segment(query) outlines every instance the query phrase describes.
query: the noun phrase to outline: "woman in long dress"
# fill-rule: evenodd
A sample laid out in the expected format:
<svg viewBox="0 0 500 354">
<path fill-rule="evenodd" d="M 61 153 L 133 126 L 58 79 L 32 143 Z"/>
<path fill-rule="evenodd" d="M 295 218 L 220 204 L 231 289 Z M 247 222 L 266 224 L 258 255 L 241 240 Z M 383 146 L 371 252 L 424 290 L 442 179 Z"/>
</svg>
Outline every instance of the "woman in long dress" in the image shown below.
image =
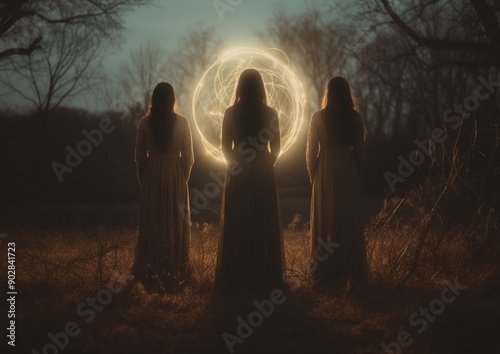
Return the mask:
<svg viewBox="0 0 500 354">
<path fill-rule="evenodd" d="M 352 96 L 348 82 L 343 77 L 336 77 L 329 81 L 324 98 L 323 109 L 313 114 L 310 123 L 307 145 L 307 166 L 312 188 L 311 213 L 311 251 L 313 276 L 317 286 L 342 292 L 348 281 L 353 288 L 364 285 L 366 278 L 366 250 L 361 217 L 361 183 L 360 179 L 365 137 L 365 128 Z"/>
<path fill-rule="evenodd" d="M 133 275 L 144 284 L 147 290 L 172 290 L 184 284 L 189 275 L 190 218 L 189 209 L 188 182 L 194 161 L 190 126 L 187 119 L 175 113 L 175 96 L 173 87 L 169 83 L 161 82 L 154 89 L 148 114 L 138 122 L 135 150 L 135 158 L 137 169 L 137 175 L 141 188 L 139 232 L 134 265 L 132 271 Z"/>
<path fill-rule="evenodd" d="M 277 191 L 275 180 L 274 165 L 280 153 L 280 132 L 277 112 L 266 105 L 266 92 L 261 75 L 256 70 L 248 69 L 241 74 L 236 90 L 234 105 L 226 110 L 223 121 L 221 139 L 223 153 L 228 164 L 223 196 L 220 226 L 220 235 L 217 260 L 215 285 L 216 293 L 233 293 L 243 291 L 264 291 L 286 286 L 283 280 L 283 248 Z"/>
</svg>

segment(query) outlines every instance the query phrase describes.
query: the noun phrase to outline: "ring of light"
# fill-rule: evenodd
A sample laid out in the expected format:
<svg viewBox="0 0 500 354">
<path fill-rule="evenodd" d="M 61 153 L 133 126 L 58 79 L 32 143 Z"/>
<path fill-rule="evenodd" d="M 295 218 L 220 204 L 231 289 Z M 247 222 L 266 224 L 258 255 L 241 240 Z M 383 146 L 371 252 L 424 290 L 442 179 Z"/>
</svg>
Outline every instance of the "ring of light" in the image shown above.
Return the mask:
<svg viewBox="0 0 500 354">
<path fill-rule="evenodd" d="M 268 105 L 278 112 L 281 134 L 281 153 L 286 152 L 296 140 L 302 126 L 305 101 L 305 95 L 301 84 L 294 72 L 290 68 L 285 54 L 277 49 L 264 50 L 252 48 L 238 48 L 224 53 L 206 70 L 196 87 L 192 103 L 193 116 L 195 124 L 207 153 L 218 160 L 225 161 L 220 146 L 220 134 L 224 111 L 233 104 L 235 90 L 240 74 L 245 70 L 251 68 L 258 70 L 263 78 L 267 93 Z M 283 60 L 279 59 L 277 55 L 282 56 Z"/>
</svg>

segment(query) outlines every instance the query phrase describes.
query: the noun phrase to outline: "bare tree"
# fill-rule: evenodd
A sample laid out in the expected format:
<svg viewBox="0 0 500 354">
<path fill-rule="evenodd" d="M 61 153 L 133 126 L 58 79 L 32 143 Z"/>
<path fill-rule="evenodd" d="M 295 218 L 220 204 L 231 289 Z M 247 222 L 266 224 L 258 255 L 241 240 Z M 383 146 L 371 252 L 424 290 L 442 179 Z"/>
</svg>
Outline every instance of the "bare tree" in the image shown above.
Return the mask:
<svg viewBox="0 0 500 354">
<path fill-rule="evenodd" d="M 117 75 L 117 80 L 118 86 L 113 94 L 112 107 L 119 110 L 126 108 L 131 115 L 136 113 L 143 114 L 147 109 L 150 101 L 152 90 L 157 83 L 166 79 L 166 51 L 158 45 L 153 43 L 148 43 L 131 51 L 128 59 L 123 62 Z"/>
<path fill-rule="evenodd" d="M 455 1 L 435 0 L 406 0 L 393 4 L 388 0 L 372 0 L 364 3 L 359 2 L 358 6 L 362 5 L 365 10 L 360 13 L 362 20 L 370 22 L 375 26 L 381 26 L 385 28 L 389 25 L 411 40 L 413 49 L 408 55 L 414 55 L 417 48 L 449 53 L 433 64 L 432 68 L 439 68 L 443 66 L 479 67 L 484 66 L 498 65 L 500 61 L 500 23 L 498 19 L 500 14 L 500 5 L 496 1 L 478 0 L 459 0 Z M 440 28 L 437 32 L 434 23 L 441 23 Z"/>
<path fill-rule="evenodd" d="M 80 27 L 94 28 L 102 38 L 113 39 L 116 33 L 123 28 L 122 15 L 138 6 L 148 4 L 151 0 L 84 0 L 78 1 L 54 0 L 5 0 L 0 3 L 0 42 L 3 48 L 0 52 L 0 61 L 13 56 L 27 56 L 45 46 L 44 41 L 48 33 L 53 31 L 52 27 L 64 24 Z"/>
<path fill-rule="evenodd" d="M 365 115 L 370 122 L 371 133 L 378 137 L 387 137 L 402 141 L 408 136 L 417 135 L 425 135 L 440 119 L 440 112 L 448 108 L 449 102 L 456 102 L 463 99 L 463 88 L 467 86 L 470 77 L 478 75 L 477 68 L 485 65 L 484 56 L 479 53 L 449 50 L 444 47 L 425 46 L 417 42 L 396 24 L 387 12 L 385 5 L 389 6 L 390 11 L 396 11 L 388 2 L 380 0 L 355 2 L 355 13 L 350 20 L 370 33 L 370 41 L 359 51 L 350 51 L 350 55 L 356 59 L 356 74 L 354 78 L 355 86 L 362 87 L 361 100 L 364 104 Z M 466 0 L 460 0 L 456 2 L 442 2 L 438 0 L 424 1 L 400 1 L 396 8 L 404 19 L 413 25 L 415 30 L 427 38 L 446 38 L 451 41 L 457 41 L 461 38 L 465 38 L 473 32 Z"/>
<path fill-rule="evenodd" d="M 332 23 L 325 13 L 316 8 L 310 8 L 303 13 L 292 15 L 281 9 L 275 10 L 269 21 L 266 30 L 257 34 L 261 39 L 270 45 L 276 46 L 287 54 L 293 66 L 302 72 L 302 75 L 313 89 L 312 102 L 321 103 L 322 94 L 328 81 L 334 73 L 347 75 L 349 57 L 345 51 L 350 33 L 347 27 Z"/>
<path fill-rule="evenodd" d="M 201 25 L 199 28 L 190 32 L 180 40 L 178 45 L 169 53 L 167 61 L 167 78 L 174 84 L 181 107 L 188 107 L 194 91 L 197 81 L 212 62 L 214 61 L 222 47 L 223 43 L 221 39 L 216 35 L 214 28 Z"/>
<path fill-rule="evenodd" d="M 418 166 L 422 175 L 417 185 L 405 187 L 410 189 L 390 213 L 392 218 L 407 206 L 414 208 L 418 200 L 424 201 L 421 213 L 426 216 L 425 228 L 419 230 L 417 225 L 413 230 L 411 238 L 417 240 L 415 248 L 405 246 L 399 257 L 404 254 L 410 265 L 400 281 L 403 285 L 414 276 L 418 267 L 423 261 L 423 249 L 429 239 L 432 228 L 441 223 L 442 230 L 459 222 L 477 225 L 472 216 L 498 206 L 498 187 L 500 152 L 498 148 L 499 135 L 498 130 L 499 104 L 497 90 L 479 101 L 476 90 L 485 77 L 492 79 L 491 69 L 500 67 L 500 8 L 498 1 L 478 0 L 459 0 L 453 1 L 431 0 L 371 0 L 356 2 L 359 13 L 358 22 L 366 22 L 377 34 L 374 41 L 356 56 L 359 66 L 358 77 L 365 81 L 365 93 L 370 100 L 370 113 L 379 114 L 378 122 L 390 122 L 388 129 L 393 136 L 399 136 L 400 145 L 394 142 L 388 146 L 414 149 L 420 141 L 429 141 L 419 152 L 427 150 L 429 161 Z M 440 144 L 431 144 L 428 139 L 438 129 L 446 133 Z M 445 112 L 455 112 L 459 120 L 452 125 Z M 476 99 L 476 105 L 466 109 L 465 99 Z"/>
<path fill-rule="evenodd" d="M 84 0 L 77 2 L 69 2 L 62 0 L 20 0 L 16 1 L 5 1 L 0 4 L 0 41 L 5 49 L 0 52 L 0 61 L 3 71 L 1 81 L 5 87 L 34 105 L 37 112 L 37 119 L 35 123 L 35 134 L 43 134 L 51 113 L 70 97 L 75 96 L 92 86 L 90 82 L 96 80 L 97 65 L 104 43 L 113 43 L 122 28 L 122 15 L 136 6 L 146 4 L 150 0 Z"/>
<path fill-rule="evenodd" d="M 37 113 L 37 120 L 35 124 L 35 133 L 43 133 L 45 127 L 51 113 L 61 105 L 66 99 L 76 96 L 86 90 L 91 88 L 97 79 L 95 75 L 97 60 L 101 46 L 99 39 L 93 30 L 86 28 L 81 28 L 60 23 L 45 40 L 46 45 L 30 55 L 22 58 L 8 58 L 13 70 L 2 74 L 1 83 L 33 105 Z"/>
<path fill-rule="evenodd" d="M 150 100 L 152 91 L 156 83 L 163 81 L 168 81 L 174 86 L 179 106 L 182 111 L 188 111 L 191 96 L 198 80 L 214 59 L 221 47 L 222 43 L 216 36 L 214 29 L 201 26 L 200 28 L 190 32 L 180 40 L 178 45 L 168 52 L 156 44 L 150 43 L 131 51 L 129 57 L 120 67 L 114 86 L 107 85 L 107 103 L 115 110 L 126 109 L 131 119 L 135 119 L 146 111 Z"/>
</svg>

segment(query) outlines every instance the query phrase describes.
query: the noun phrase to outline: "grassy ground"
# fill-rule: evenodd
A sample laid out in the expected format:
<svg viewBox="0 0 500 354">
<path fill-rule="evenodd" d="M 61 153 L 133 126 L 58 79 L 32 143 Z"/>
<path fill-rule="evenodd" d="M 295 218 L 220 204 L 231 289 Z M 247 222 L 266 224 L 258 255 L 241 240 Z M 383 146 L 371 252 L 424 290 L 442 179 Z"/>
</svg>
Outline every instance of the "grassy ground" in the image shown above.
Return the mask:
<svg viewBox="0 0 500 354">
<path fill-rule="evenodd" d="M 314 290 L 308 277 L 308 225 L 297 215 L 286 228 L 284 233 L 288 278 L 292 289 L 283 303 L 274 305 L 274 312 L 256 327 L 248 338 L 243 338 L 233 345 L 234 353 L 384 353 L 380 343 L 388 344 L 404 337 L 403 353 L 500 353 L 498 337 L 500 326 L 500 284 L 497 243 L 489 240 L 490 234 L 483 227 L 446 229 L 434 226 L 429 230 L 424 219 L 418 218 L 410 222 L 379 215 L 367 225 L 365 233 L 367 239 L 371 284 L 366 293 L 355 296 L 350 294 L 331 295 Z M 128 224 L 120 219 L 120 226 L 102 227 L 84 222 L 70 227 L 59 220 L 57 228 L 47 219 L 37 224 L 14 221 L 7 227 L 8 235 L 0 245 L 2 261 L 5 265 L 6 243 L 16 241 L 18 294 L 16 352 L 32 353 L 56 353 L 50 343 L 59 342 L 61 353 L 231 353 L 223 338 L 225 332 L 237 336 L 238 318 L 246 319 L 257 310 L 254 303 L 271 299 L 271 294 L 252 294 L 230 299 L 215 299 L 211 296 L 216 251 L 217 229 L 212 223 L 193 223 L 191 258 L 196 280 L 194 284 L 175 294 L 147 294 L 140 284 L 130 280 L 128 276 L 133 258 L 136 233 L 133 220 Z M 457 281 L 467 287 L 449 303 L 439 302 L 446 284 Z M 403 281 L 413 267 L 414 256 L 423 232 L 427 232 L 418 263 L 410 278 Z M 439 314 L 427 318 L 419 312 L 430 306 Z M 79 333 L 73 337 L 64 335 L 65 328 Z M 398 353 L 393 343 L 389 352 Z M 107 292 L 108 288 L 114 288 L 117 293 Z"/>
</svg>

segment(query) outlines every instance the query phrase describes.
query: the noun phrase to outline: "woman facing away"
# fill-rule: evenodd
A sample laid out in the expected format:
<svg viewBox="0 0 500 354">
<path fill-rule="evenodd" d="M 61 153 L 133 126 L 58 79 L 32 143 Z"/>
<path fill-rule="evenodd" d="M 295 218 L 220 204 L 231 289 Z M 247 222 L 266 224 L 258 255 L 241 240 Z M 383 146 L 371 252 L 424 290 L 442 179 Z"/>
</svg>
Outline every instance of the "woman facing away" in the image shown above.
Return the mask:
<svg viewBox="0 0 500 354">
<path fill-rule="evenodd" d="M 221 141 L 223 153 L 228 164 L 224 189 L 220 226 L 220 232 L 215 281 L 216 294 L 250 291 L 260 292 L 280 288 L 286 288 L 283 278 L 283 248 L 278 199 L 274 171 L 274 165 L 280 153 L 280 132 L 277 112 L 266 105 L 266 92 L 262 78 L 258 71 L 249 68 L 241 74 L 236 88 L 234 104 L 225 111 L 222 127 Z"/>
<path fill-rule="evenodd" d="M 148 114 L 138 122 L 135 149 L 135 157 L 138 179 L 141 186 L 140 213 L 138 240 L 132 273 L 149 290 L 173 290 L 185 283 L 189 275 L 188 253 L 190 242 L 190 224 L 188 182 L 194 161 L 191 132 L 188 119 L 176 114 L 174 89 L 168 82 L 160 82 L 154 89 Z"/>
<path fill-rule="evenodd" d="M 361 184 L 360 177 L 366 131 L 361 117 L 355 104 L 348 82 L 343 77 L 334 77 L 328 84 L 324 97 L 322 110 L 314 113 L 311 119 L 307 143 L 307 166 L 312 188 L 311 211 L 311 246 L 313 266 L 313 277 L 318 287 L 342 292 L 348 281 L 353 289 L 363 286 L 366 282 L 367 272 L 365 243 L 361 218 Z"/>
</svg>

